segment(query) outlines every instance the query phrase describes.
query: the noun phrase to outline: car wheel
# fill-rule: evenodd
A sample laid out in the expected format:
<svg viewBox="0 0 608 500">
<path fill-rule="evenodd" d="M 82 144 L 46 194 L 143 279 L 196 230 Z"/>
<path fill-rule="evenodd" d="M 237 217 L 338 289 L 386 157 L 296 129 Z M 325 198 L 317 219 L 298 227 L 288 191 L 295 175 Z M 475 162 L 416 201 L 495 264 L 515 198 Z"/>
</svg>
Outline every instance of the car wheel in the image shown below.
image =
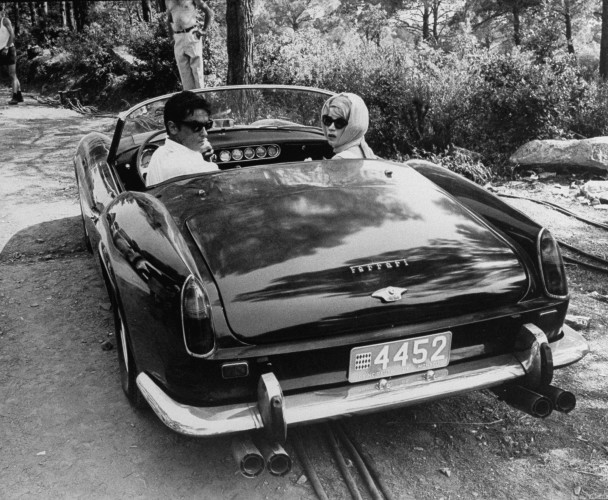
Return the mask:
<svg viewBox="0 0 608 500">
<path fill-rule="evenodd" d="M 120 372 L 121 384 L 123 391 L 132 405 L 139 410 L 147 407 L 147 403 L 136 384 L 136 379 L 138 372 L 136 365 L 129 346 L 128 333 L 127 329 L 120 306 L 114 300 L 114 306 L 115 332 Z"/>
</svg>

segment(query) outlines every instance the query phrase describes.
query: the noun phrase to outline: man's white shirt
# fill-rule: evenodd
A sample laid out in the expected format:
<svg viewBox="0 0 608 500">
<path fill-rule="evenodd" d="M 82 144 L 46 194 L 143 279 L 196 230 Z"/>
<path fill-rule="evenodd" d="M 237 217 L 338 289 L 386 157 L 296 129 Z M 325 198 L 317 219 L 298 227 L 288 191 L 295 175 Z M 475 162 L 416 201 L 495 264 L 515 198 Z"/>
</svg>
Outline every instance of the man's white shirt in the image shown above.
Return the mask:
<svg viewBox="0 0 608 500">
<path fill-rule="evenodd" d="M 164 145 L 159 147 L 153 154 L 150 162 L 146 179 L 146 186 L 157 184 L 171 178 L 179 176 L 212 171 L 218 170 L 218 166 L 215 163 L 206 161 L 200 152 L 194 151 L 168 138 L 167 138 Z"/>
</svg>

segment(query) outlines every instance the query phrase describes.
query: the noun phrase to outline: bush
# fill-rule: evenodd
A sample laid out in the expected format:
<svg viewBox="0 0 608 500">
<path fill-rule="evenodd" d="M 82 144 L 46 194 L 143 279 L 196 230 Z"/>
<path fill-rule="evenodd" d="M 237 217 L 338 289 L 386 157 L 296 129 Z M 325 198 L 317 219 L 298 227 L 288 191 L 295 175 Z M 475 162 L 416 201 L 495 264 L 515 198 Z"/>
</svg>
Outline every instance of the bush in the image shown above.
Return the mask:
<svg viewBox="0 0 608 500">
<path fill-rule="evenodd" d="M 150 24 L 139 22 L 130 29 L 127 45 L 131 52 L 139 61 L 128 75 L 126 85 L 128 89 L 142 98 L 165 94 L 177 90 L 179 81 L 179 74 L 174 59 L 173 44 L 168 35 L 165 21 L 163 16 L 155 15 Z"/>
<path fill-rule="evenodd" d="M 573 59 L 563 55 L 551 57 L 543 64 L 536 63 L 532 54 L 515 52 L 507 55 L 485 54 L 480 60 L 479 68 L 474 72 L 475 90 L 469 97 L 467 118 L 462 129 L 461 144 L 467 148 L 479 150 L 491 156 L 507 156 L 524 143 L 532 139 L 563 138 L 573 136 L 572 126 L 577 109 L 587 92 L 587 84 L 578 74 Z"/>
</svg>

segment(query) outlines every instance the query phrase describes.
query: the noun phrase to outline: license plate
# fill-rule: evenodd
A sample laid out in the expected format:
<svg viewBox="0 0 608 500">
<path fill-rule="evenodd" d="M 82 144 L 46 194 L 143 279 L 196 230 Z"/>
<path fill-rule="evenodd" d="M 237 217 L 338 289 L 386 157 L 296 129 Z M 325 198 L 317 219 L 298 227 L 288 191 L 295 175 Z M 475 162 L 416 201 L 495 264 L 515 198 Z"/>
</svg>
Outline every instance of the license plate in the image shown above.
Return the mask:
<svg viewBox="0 0 608 500">
<path fill-rule="evenodd" d="M 353 348 L 350 354 L 348 377 L 350 383 L 380 378 L 385 378 L 415 372 L 445 367 L 449 364 L 452 333 L 448 331 L 427 336 Z"/>
</svg>

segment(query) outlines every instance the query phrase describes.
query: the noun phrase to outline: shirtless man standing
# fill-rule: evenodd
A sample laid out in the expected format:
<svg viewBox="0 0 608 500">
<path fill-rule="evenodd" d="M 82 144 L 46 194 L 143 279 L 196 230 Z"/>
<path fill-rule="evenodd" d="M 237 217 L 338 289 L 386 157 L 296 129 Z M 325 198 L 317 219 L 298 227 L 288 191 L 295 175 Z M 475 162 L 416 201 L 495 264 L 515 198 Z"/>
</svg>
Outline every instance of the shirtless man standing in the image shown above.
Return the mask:
<svg viewBox="0 0 608 500">
<path fill-rule="evenodd" d="M 204 79 L 201 34 L 205 33 L 213 17 L 213 13 L 207 4 L 202 0 L 166 0 L 168 29 L 174 40 L 174 52 L 184 91 L 204 87 Z M 202 31 L 198 28 L 197 19 L 197 7 L 205 13 L 204 23 Z"/>
</svg>

